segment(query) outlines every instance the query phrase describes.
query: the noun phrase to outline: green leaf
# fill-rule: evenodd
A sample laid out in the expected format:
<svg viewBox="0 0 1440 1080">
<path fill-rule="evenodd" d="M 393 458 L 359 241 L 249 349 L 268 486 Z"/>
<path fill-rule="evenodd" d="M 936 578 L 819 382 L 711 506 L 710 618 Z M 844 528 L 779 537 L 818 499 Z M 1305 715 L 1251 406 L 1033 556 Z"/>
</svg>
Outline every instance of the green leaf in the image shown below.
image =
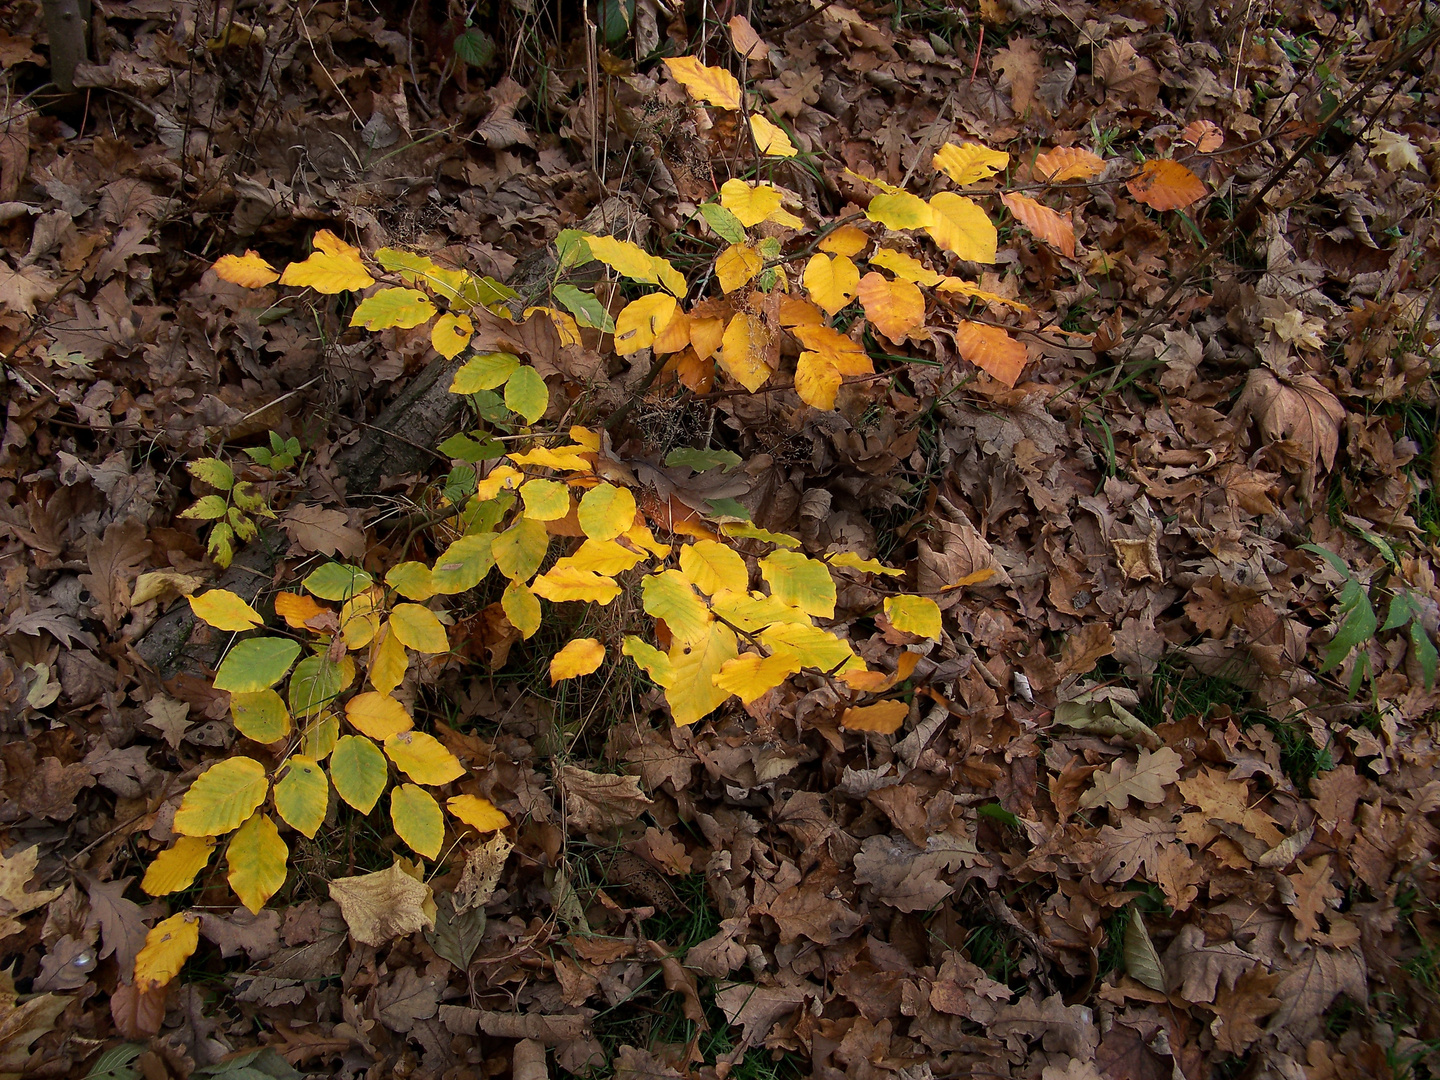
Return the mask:
<svg viewBox="0 0 1440 1080">
<path fill-rule="evenodd" d="M 388 765 L 383 753 L 371 740 L 362 736 L 346 735 L 339 739 L 330 758 L 330 778 L 340 798 L 363 814 L 369 815 L 388 783 Z"/>
<path fill-rule="evenodd" d="M 1410 639 L 1423 675 L 1425 688 L 1430 689 L 1434 686 L 1437 674 L 1437 663 L 1440 659 L 1435 646 L 1423 627 L 1421 619 L 1417 617 L 1410 622 L 1409 633 Z"/>
<path fill-rule="evenodd" d="M 444 497 L 451 503 L 460 503 L 475 492 L 478 483 L 474 467 L 463 466 L 452 470 L 447 476 L 443 488 Z"/>
<path fill-rule="evenodd" d="M 707 516 L 720 521 L 729 521 L 748 522 L 752 520 L 749 510 L 742 504 L 732 498 L 706 499 L 710 510 Z"/>
<path fill-rule="evenodd" d="M 336 601 L 348 601 L 374 584 L 372 576 L 360 568 L 337 562 L 330 562 L 322 565 L 306 577 L 302 583 L 304 588 L 318 598 Z"/>
<path fill-rule="evenodd" d="M 595 328 L 607 333 L 615 333 L 615 324 L 613 318 L 596 297 L 569 284 L 559 284 L 553 290 L 554 297 L 572 313 L 580 325 Z"/>
<path fill-rule="evenodd" d="M 523 517 L 503 532 L 494 537 L 493 552 L 495 563 L 504 575 L 514 581 L 528 581 L 538 570 L 548 549 L 549 535 L 543 522 Z"/>
<path fill-rule="evenodd" d="M 499 395 L 490 390 L 480 390 L 469 396 L 472 407 L 480 419 L 492 425 L 508 431 L 513 428 L 513 416 Z"/>
<path fill-rule="evenodd" d="M 183 518 L 194 520 L 214 520 L 224 517 L 228 510 L 228 505 L 224 497 L 219 495 L 205 495 L 179 515 Z"/>
<path fill-rule="evenodd" d="M 222 491 L 230 491 L 235 479 L 233 471 L 228 464 L 217 458 L 206 458 L 189 462 L 186 467 L 191 474 L 205 483 Z"/>
<path fill-rule="evenodd" d="M 492 547 L 495 537 L 494 533 L 484 532 L 464 536 L 450 545 L 437 559 L 431 572 L 431 583 L 435 593 L 451 595 L 467 591 L 479 583 L 495 562 Z"/>
<path fill-rule="evenodd" d="M 299 754 L 289 757 L 287 774 L 276 783 L 274 791 L 275 808 L 282 820 L 312 840 L 326 816 L 330 787 L 317 761 Z"/>
<path fill-rule="evenodd" d="M 232 648 L 220 666 L 213 683 L 215 689 L 241 694 L 258 692 L 273 686 L 282 679 L 300 653 L 300 643 L 279 637 L 261 637 L 241 641 Z"/>
<path fill-rule="evenodd" d="M 706 202 L 699 207 L 700 211 L 714 232 L 723 239 L 732 244 L 742 243 L 746 238 L 745 228 L 735 215 L 717 202 Z"/>
<path fill-rule="evenodd" d="M 396 834 L 417 853 L 433 860 L 439 853 L 443 843 L 444 825 L 441 809 L 433 797 L 415 784 L 401 784 L 391 792 L 391 815 Z"/>
<path fill-rule="evenodd" d="M 233 548 L 234 530 L 227 524 L 221 523 L 214 526 L 207 541 L 207 551 L 216 564 L 223 569 L 229 566 L 233 559 Z"/>
<path fill-rule="evenodd" d="M 456 394 L 471 394 L 481 390 L 493 390 L 505 384 L 520 367 L 520 362 L 517 356 L 503 351 L 478 355 L 465 363 L 455 373 L 449 391 Z"/>
<path fill-rule="evenodd" d="M 246 756 L 238 756 L 221 761 L 200 774 L 188 789 L 174 818 L 173 830 L 181 836 L 219 836 L 236 829 L 264 802 L 268 789 L 268 780 L 264 766 L 260 762 Z"/>
<path fill-rule="evenodd" d="M 505 453 L 504 444 L 494 439 L 477 440 L 464 433 L 458 433 L 439 443 L 436 450 L 450 458 L 472 463 L 499 458 Z"/>
<path fill-rule="evenodd" d="M 330 661 L 327 656 L 312 656 L 300 661 L 291 677 L 288 690 L 289 707 L 293 715 L 300 717 L 311 717 L 336 699 L 349 683 L 344 678 L 344 668 L 348 665 Z"/>
<path fill-rule="evenodd" d="M 594 260 L 586 242 L 584 233 L 573 229 L 564 229 L 558 234 L 556 241 L 558 269 L 563 270 Z"/>
<path fill-rule="evenodd" d="M 256 742 L 268 744 L 287 737 L 291 730 L 291 718 L 280 695 L 271 688 L 251 693 L 232 693 L 230 702 L 232 718 L 236 728 L 243 736 Z"/>
<path fill-rule="evenodd" d="M 665 459 L 665 466 L 670 467 L 686 467 L 697 473 L 701 473 L 722 466 L 726 472 L 740 465 L 743 460 L 741 456 L 729 450 L 705 449 L 683 447 L 671 450 Z"/>
<path fill-rule="evenodd" d="M 549 393 L 544 380 L 534 368 L 527 365 L 517 369 L 507 382 L 504 399 L 506 406 L 530 424 L 537 422 L 545 413 L 549 400 Z"/>
<path fill-rule="evenodd" d="M 1384 624 L 1379 628 L 1383 631 L 1393 630 L 1401 626 L 1418 613 L 1412 603 L 1409 593 L 1401 591 L 1393 597 L 1389 606 L 1387 617 Z"/>
<path fill-rule="evenodd" d="M 489 63 L 496 53 L 496 44 L 489 34 L 476 27 L 470 27 L 455 39 L 454 47 L 456 56 L 467 64 L 476 67 L 484 67 Z"/>
</svg>

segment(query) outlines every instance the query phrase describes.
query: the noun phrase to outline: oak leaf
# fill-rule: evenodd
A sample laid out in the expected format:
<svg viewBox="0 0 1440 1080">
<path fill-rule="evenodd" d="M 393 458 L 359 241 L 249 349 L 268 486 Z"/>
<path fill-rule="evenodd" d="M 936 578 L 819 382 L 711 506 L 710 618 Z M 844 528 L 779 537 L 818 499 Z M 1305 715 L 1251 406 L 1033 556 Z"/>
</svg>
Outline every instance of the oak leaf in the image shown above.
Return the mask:
<svg viewBox="0 0 1440 1080">
<path fill-rule="evenodd" d="M 1141 802 L 1154 805 L 1164 801 L 1164 787 L 1178 780 L 1182 760 L 1176 752 L 1167 746 L 1157 751 L 1140 749 L 1138 761 L 1131 763 L 1128 758 L 1117 759 L 1107 771 L 1097 772 L 1094 776 L 1094 786 L 1081 797 L 1080 808 L 1087 809 L 1107 805 L 1115 809 L 1124 809 L 1132 797 Z"/>
<path fill-rule="evenodd" d="M 602 774 L 565 764 L 557 771 L 557 778 L 564 794 L 567 823 L 572 829 L 583 832 L 596 832 L 633 821 L 653 804 L 644 793 L 637 777 L 630 775 Z"/>
</svg>

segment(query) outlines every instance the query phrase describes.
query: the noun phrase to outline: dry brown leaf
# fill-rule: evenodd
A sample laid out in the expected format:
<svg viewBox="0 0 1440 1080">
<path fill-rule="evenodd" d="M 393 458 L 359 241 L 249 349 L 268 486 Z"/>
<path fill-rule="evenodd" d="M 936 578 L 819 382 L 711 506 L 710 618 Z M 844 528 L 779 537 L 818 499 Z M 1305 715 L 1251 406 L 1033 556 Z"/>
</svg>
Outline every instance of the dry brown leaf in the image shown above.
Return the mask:
<svg viewBox="0 0 1440 1080">
<path fill-rule="evenodd" d="M 1308 375 L 1282 380 L 1267 368 L 1257 368 L 1252 371 L 1231 413 L 1231 422 L 1242 430 L 1250 418 L 1254 418 L 1262 438 L 1268 444 L 1284 440 L 1294 443 L 1301 467 L 1312 467 L 1318 461 L 1327 470 L 1332 469 L 1339 444 L 1340 427 L 1345 418 L 1345 410 L 1339 399 L 1314 377 Z"/>
<path fill-rule="evenodd" d="M 352 936 L 363 944 L 378 946 L 423 929 L 433 929 L 435 924 L 435 907 L 431 888 L 404 868 L 400 859 L 384 870 L 332 881 L 329 886 L 330 895 L 338 904 Z"/>
<path fill-rule="evenodd" d="M 335 509 L 325 509 L 313 504 L 292 505 L 283 518 L 283 525 L 291 540 L 306 551 L 333 557 L 337 555 L 353 559 L 360 559 L 365 553 L 365 538 L 361 531 L 350 525 L 346 513 Z"/>
<path fill-rule="evenodd" d="M 565 807 L 567 825 L 574 830 L 584 832 L 598 831 L 631 822 L 654 804 L 641 790 L 638 778 L 634 776 L 596 773 L 570 765 L 562 765 L 557 772 L 557 778 L 566 798 Z"/>
<path fill-rule="evenodd" d="M 1157 751 L 1140 749 L 1138 761 L 1131 763 L 1128 758 L 1117 759 L 1107 771 L 1094 774 L 1094 786 L 1081 797 L 1080 805 L 1083 810 L 1105 805 L 1123 810 L 1132 797 L 1141 802 L 1154 805 L 1164 801 L 1163 787 L 1178 780 L 1182 760 L 1176 752 L 1167 746 Z"/>
</svg>

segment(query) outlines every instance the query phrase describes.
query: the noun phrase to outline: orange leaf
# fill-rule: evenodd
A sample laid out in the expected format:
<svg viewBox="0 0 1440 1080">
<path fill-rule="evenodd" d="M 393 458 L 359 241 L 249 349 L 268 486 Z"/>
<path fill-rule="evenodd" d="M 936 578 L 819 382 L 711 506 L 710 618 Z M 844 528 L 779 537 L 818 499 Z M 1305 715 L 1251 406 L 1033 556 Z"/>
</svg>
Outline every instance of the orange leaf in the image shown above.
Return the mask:
<svg viewBox="0 0 1440 1080">
<path fill-rule="evenodd" d="M 1073 258 L 1075 254 L 1075 239 L 1073 226 L 1068 218 L 1032 199 L 1022 195 L 1007 194 L 1001 194 L 1002 201 L 1020 223 L 1026 226 L 1035 236 L 1044 241 L 1068 258 Z"/>
<path fill-rule="evenodd" d="M 1127 187 L 1135 199 L 1158 211 L 1182 209 L 1206 195 L 1207 189 L 1199 177 L 1183 165 L 1169 159 L 1158 159 L 1145 162 L 1138 174 L 1127 182 Z"/>
<path fill-rule="evenodd" d="M 286 592 L 279 592 L 274 599 L 275 612 L 282 617 L 291 628 L 298 629 L 304 628 L 309 620 L 329 610 L 318 604 L 309 595 Z"/>
<path fill-rule="evenodd" d="M 1015 385 L 1027 360 L 1026 348 L 1001 329 L 963 320 L 957 326 L 954 334 L 957 345 L 963 358 L 979 367 L 1011 388 Z"/>
<path fill-rule="evenodd" d="M 841 721 L 841 726 L 848 730 L 870 731 L 879 734 L 891 734 L 899 729 L 908 715 L 910 709 L 903 701 L 887 700 L 868 706 L 847 708 L 844 712 Z"/>
<path fill-rule="evenodd" d="M 1187 125 L 1181 132 L 1180 137 L 1186 142 L 1194 146 L 1202 153 L 1209 153 L 1221 147 L 1224 142 L 1224 131 L 1213 122 L 1208 120 L 1196 120 Z"/>
<path fill-rule="evenodd" d="M 1105 164 L 1102 158 L 1087 150 L 1074 147 L 1059 147 L 1038 155 L 1034 162 L 1033 171 L 1037 177 L 1056 184 L 1065 182 L 1089 180 L 1104 171 Z"/>
<path fill-rule="evenodd" d="M 859 295 L 868 320 L 890 341 L 899 342 L 924 325 L 925 315 L 924 297 L 917 286 L 907 281 L 892 281 L 873 271 L 866 274 L 859 283 Z"/>
</svg>

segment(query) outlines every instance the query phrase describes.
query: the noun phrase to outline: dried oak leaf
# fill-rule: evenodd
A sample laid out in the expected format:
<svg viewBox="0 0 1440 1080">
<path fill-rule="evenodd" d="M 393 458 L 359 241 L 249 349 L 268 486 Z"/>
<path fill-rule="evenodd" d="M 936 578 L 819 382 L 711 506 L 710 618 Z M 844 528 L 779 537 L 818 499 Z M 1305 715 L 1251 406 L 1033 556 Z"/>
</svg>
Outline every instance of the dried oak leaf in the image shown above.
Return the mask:
<svg viewBox="0 0 1440 1080">
<path fill-rule="evenodd" d="M 945 872 L 960 868 L 959 853 L 951 851 L 927 851 L 900 837 L 880 835 L 867 838 L 854 858 L 856 883 L 871 887 L 876 898 L 899 910 L 909 912 L 929 910 L 952 894 L 952 886 L 941 877 Z"/>
<path fill-rule="evenodd" d="M 363 944 L 378 946 L 420 930 L 434 928 L 435 906 L 431 888 L 406 870 L 399 859 L 391 867 L 384 870 L 332 881 L 329 887 L 330 895 L 340 906 L 342 915 L 353 937 Z"/>
<path fill-rule="evenodd" d="M 1256 963 L 1237 978 L 1233 985 L 1222 990 L 1217 996 L 1213 1007 L 1216 1014 L 1210 1028 L 1218 1050 L 1224 1054 L 1240 1055 L 1264 1033 L 1260 1022 L 1280 1008 L 1282 1002 L 1271 994 L 1283 980 L 1281 975 L 1268 973 L 1262 964 Z"/>
<path fill-rule="evenodd" d="M 1295 444 L 1299 465 L 1311 468 L 1318 461 L 1328 470 L 1332 468 L 1339 443 L 1340 428 L 1346 414 L 1340 400 L 1313 376 L 1304 375 L 1283 380 L 1267 369 L 1259 368 L 1252 371 L 1230 415 L 1231 424 L 1241 431 L 1251 417 L 1255 420 L 1262 439 L 1268 444 L 1286 440 Z"/>
<path fill-rule="evenodd" d="M 1109 1028 L 1096 1051 L 1095 1062 L 1102 1075 L 1117 1080 L 1169 1080 L 1177 1072 L 1169 1055 L 1162 1055 L 1151 1048 L 1142 1033 L 1131 1025 L 1117 1023 Z"/>
<path fill-rule="evenodd" d="M 1307 952 L 1282 978 L 1275 995 L 1282 1003 L 1267 1025 L 1266 1032 L 1277 1036 L 1280 1050 L 1291 1051 L 1305 1044 L 1318 1028 L 1322 1016 L 1336 996 L 1343 993 L 1355 1001 L 1366 1001 L 1368 996 L 1366 963 L 1358 952 L 1352 949 L 1315 948 Z"/>
<path fill-rule="evenodd" d="M 1047 1051 L 1066 1053 L 1082 1060 L 1093 1059 L 1099 1040 L 1091 1009 L 1082 1005 L 1066 1006 L 1058 993 L 1042 999 L 1036 998 L 1033 994 L 1011 1005 L 997 1007 L 986 1032 L 990 1037 L 1003 1040 L 1014 1051 L 1024 1053 L 1026 1040 L 1039 1040 Z"/>
<path fill-rule="evenodd" d="M 292 506 L 284 515 L 283 525 L 292 542 L 311 552 L 333 557 L 337 555 L 358 559 L 365 553 L 365 540 L 362 532 L 351 525 L 345 513 L 336 509 L 325 509 L 312 504 Z"/>
<path fill-rule="evenodd" d="M 1152 881 L 1159 872 L 1162 854 L 1166 848 L 1177 843 L 1177 824 L 1169 819 L 1150 820 L 1131 816 L 1124 819 L 1119 829 L 1108 826 L 1103 827 L 1099 834 L 1100 850 L 1091 876 L 1098 882 L 1123 882 L 1131 880 L 1143 867 Z"/>
<path fill-rule="evenodd" d="M 806 981 L 791 985 L 777 985 L 765 986 L 742 983 L 721 984 L 715 995 L 715 1001 L 729 1024 L 742 1026 L 742 1049 L 756 1044 L 764 1039 L 775 1022 L 789 1015 L 809 998 L 822 999 L 824 995 L 821 987 Z"/>
<path fill-rule="evenodd" d="M 779 926 L 781 944 L 788 944 L 802 937 L 822 947 L 850 936 L 865 922 L 865 918 L 850 907 L 844 899 L 831 895 L 834 879 L 827 875 L 817 873 L 780 893 L 764 910 Z"/>
<path fill-rule="evenodd" d="M 572 830 L 583 832 L 598 831 L 631 822 L 654 804 L 643 792 L 637 777 L 628 775 L 601 774 L 565 764 L 558 769 L 557 777 L 566 800 L 567 823 Z"/>
<path fill-rule="evenodd" d="M 1163 787 L 1178 780 L 1182 760 L 1176 752 L 1167 746 L 1157 751 L 1140 749 L 1138 761 L 1132 763 L 1126 758 L 1117 759 L 1107 771 L 1097 772 L 1094 776 L 1094 786 L 1081 797 L 1080 808 L 1085 809 L 1108 805 L 1116 809 L 1124 809 L 1132 797 L 1143 803 L 1157 805 L 1165 800 Z"/>
<path fill-rule="evenodd" d="M 1196 924 L 1186 924 L 1166 950 L 1164 962 L 1172 986 L 1178 986 L 1178 994 L 1192 1004 L 1207 1004 L 1216 1000 L 1217 990 L 1223 985 L 1229 987 L 1245 972 L 1257 964 L 1258 958 L 1230 941 L 1207 945 L 1205 930 Z"/>
<path fill-rule="evenodd" d="M 417 1022 L 434 1017 L 437 1012 L 440 994 L 445 989 L 445 979 L 434 975 L 419 976 L 414 968 L 402 967 L 397 971 L 393 981 L 372 990 L 366 1012 L 376 1016 L 387 1029 L 402 1033 L 411 1031 Z"/>
</svg>

